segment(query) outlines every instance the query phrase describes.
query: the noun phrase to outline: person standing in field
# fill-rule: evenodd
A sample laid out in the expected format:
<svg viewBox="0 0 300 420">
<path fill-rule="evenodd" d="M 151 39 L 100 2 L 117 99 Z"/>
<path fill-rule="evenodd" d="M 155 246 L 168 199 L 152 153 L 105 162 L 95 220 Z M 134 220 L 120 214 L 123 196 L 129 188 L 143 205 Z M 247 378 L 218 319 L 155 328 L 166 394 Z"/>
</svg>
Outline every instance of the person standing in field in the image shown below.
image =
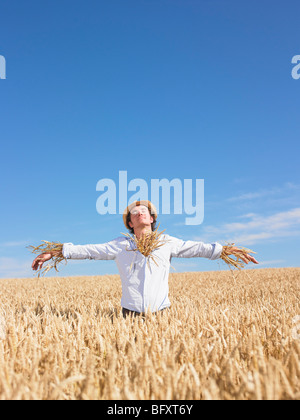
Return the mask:
<svg viewBox="0 0 300 420">
<path fill-rule="evenodd" d="M 45 251 L 33 260 L 32 270 L 40 270 L 45 262 L 53 258 L 72 259 L 115 260 L 121 277 L 122 291 L 121 305 L 124 316 L 131 314 L 142 314 L 149 311 L 155 313 L 170 307 L 168 279 L 169 275 L 170 265 L 172 258 L 191 258 L 200 257 L 214 260 L 221 258 L 223 254 L 236 256 L 245 263 L 251 262 L 258 264 L 255 258 L 243 250 L 233 246 L 223 246 L 218 243 L 206 244 L 202 242 L 186 241 L 162 233 L 158 234 L 155 228 L 157 217 L 157 212 L 154 205 L 149 200 L 136 201 L 128 206 L 123 215 L 123 220 L 126 227 L 132 235 L 124 235 L 104 244 L 76 245 L 69 243 L 62 244 L 55 250 Z"/>
</svg>

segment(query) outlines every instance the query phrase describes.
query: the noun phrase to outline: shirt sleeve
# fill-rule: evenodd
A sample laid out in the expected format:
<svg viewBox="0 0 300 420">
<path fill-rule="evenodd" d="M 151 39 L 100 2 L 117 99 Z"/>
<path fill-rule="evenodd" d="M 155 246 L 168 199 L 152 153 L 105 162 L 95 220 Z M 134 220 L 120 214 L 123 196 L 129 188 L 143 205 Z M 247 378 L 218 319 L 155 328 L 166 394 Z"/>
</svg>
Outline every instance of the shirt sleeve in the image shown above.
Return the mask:
<svg viewBox="0 0 300 420">
<path fill-rule="evenodd" d="M 207 258 L 213 260 L 220 258 L 222 252 L 223 246 L 218 243 L 206 244 L 202 242 L 190 241 L 184 241 L 178 238 L 170 237 L 171 247 L 171 257 L 183 258 L 187 258 L 200 257 Z"/>
<path fill-rule="evenodd" d="M 75 245 L 71 243 L 67 243 L 63 244 L 63 248 L 62 252 L 64 257 L 67 259 L 83 259 L 106 260 L 114 260 L 118 254 L 121 250 L 118 239 L 105 243 L 101 244 Z"/>
</svg>

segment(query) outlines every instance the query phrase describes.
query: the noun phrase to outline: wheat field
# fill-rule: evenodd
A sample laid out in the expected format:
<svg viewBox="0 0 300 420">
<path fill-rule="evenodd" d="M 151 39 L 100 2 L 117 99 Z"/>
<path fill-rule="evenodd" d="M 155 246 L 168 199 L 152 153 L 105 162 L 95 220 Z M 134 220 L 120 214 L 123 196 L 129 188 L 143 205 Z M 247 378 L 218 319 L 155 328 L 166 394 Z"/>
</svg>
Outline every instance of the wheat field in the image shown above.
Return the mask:
<svg viewBox="0 0 300 420">
<path fill-rule="evenodd" d="M 0 400 L 7 400 L 183 400 L 297 400 L 300 396 L 300 268 L 254 269 L 250 270 L 185 273 L 171 273 L 169 282 L 171 310 L 144 318 L 122 318 L 120 305 L 121 288 L 119 275 L 80 277 L 59 277 L 19 279 L 0 279 Z"/>
</svg>

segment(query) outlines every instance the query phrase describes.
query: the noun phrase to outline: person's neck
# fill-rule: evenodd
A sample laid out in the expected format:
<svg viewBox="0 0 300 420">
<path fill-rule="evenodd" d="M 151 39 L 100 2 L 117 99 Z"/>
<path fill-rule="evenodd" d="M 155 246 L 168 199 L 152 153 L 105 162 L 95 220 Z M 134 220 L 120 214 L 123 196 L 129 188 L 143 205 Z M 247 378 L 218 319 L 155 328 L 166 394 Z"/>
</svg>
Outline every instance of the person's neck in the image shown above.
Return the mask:
<svg viewBox="0 0 300 420">
<path fill-rule="evenodd" d="M 152 232 L 151 226 L 145 226 L 143 227 L 134 229 L 134 234 L 138 240 L 139 240 L 142 236 L 151 234 Z"/>
</svg>

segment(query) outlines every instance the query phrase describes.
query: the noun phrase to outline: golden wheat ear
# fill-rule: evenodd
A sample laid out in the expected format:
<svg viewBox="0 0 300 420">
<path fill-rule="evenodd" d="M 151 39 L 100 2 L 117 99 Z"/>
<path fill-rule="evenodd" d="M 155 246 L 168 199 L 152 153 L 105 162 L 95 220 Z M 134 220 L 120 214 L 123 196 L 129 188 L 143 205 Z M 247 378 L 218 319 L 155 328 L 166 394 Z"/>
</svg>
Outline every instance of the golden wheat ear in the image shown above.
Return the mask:
<svg viewBox="0 0 300 420">
<path fill-rule="evenodd" d="M 166 243 L 169 240 L 163 240 L 161 236 L 165 231 L 158 232 L 159 224 L 158 227 L 152 232 L 148 234 L 141 236 L 139 240 L 135 235 L 131 235 L 128 233 L 124 234 L 123 232 L 122 234 L 130 239 L 134 242 L 135 248 L 129 251 L 138 251 L 146 257 L 150 258 L 154 261 L 156 265 L 158 265 L 152 253 Z"/>
<path fill-rule="evenodd" d="M 242 258 L 246 258 L 247 255 L 256 254 L 256 252 L 255 252 L 250 249 L 243 247 L 236 247 L 234 243 L 232 243 L 223 247 L 222 253 L 220 258 L 231 268 L 235 268 L 240 270 L 245 267 L 245 263 Z M 233 251 L 233 247 L 238 249 Z"/>
<path fill-rule="evenodd" d="M 63 248 L 63 244 L 59 242 L 51 242 L 43 240 L 41 245 L 34 247 L 36 246 L 31 246 L 31 245 L 26 248 L 31 249 L 31 252 L 35 254 L 51 253 L 53 254 L 52 258 L 51 263 L 47 264 L 44 269 L 40 269 L 37 271 L 38 277 L 38 279 L 41 275 L 44 276 L 52 269 L 54 268 L 57 272 L 59 271 L 57 267 L 60 262 L 65 261 L 66 264 L 68 260 L 64 257 L 62 252 Z"/>
</svg>

